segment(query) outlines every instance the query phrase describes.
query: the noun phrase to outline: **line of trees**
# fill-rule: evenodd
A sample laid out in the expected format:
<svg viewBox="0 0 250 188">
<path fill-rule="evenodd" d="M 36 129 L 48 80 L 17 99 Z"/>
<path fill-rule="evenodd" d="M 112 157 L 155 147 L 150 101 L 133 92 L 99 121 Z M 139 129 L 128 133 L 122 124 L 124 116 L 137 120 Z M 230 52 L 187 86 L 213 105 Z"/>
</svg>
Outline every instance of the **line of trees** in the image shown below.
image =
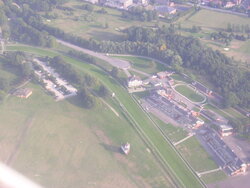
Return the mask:
<svg viewBox="0 0 250 188">
<path fill-rule="evenodd" d="M 126 19 L 132 20 L 147 21 L 157 20 L 158 18 L 157 12 L 153 10 L 146 10 L 145 8 L 138 6 L 136 7 L 132 7 L 127 11 L 123 11 L 122 13 L 122 17 Z"/>
<path fill-rule="evenodd" d="M 78 95 L 84 107 L 89 109 L 94 107 L 96 104 L 96 96 L 93 94 L 96 93 L 101 97 L 105 98 L 109 96 L 109 92 L 107 88 L 102 84 L 99 83 L 95 78 L 90 75 L 86 73 L 85 74 L 81 74 L 71 65 L 66 62 L 65 61 L 61 56 L 56 56 L 52 58 L 46 58 L 50 65 L 51 66 L 56 69 L 56 71 L 62 75 L 62 77 L 78 86 L 79 87 L 78 91 Z M 93 91 L 97 90 L 97 92 Z"/>
</svg>

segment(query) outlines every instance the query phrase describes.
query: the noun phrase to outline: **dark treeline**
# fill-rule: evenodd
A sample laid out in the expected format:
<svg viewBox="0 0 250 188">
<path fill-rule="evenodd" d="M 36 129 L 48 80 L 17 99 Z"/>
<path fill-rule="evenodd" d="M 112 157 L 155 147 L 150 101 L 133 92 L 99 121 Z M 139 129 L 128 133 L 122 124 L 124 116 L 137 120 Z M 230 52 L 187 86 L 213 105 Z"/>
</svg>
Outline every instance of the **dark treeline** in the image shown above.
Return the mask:
<svg viewBox="0 0 250 188">
<path fill-rule="evenodd" d="M 141 7 L 132 7 L 127 11 L 123 11 L 122 13 L 122 17 L 126 19 L 135 20 L 146 21 L 150 21 L 158 19 L 158 16 L 156 11 L 150 10 L 146 10 L 145 8 Z"/>
<path fill-rule="evenodd" d="M 11 35 L 10 35 L 12 39 L 13 39 L 16 41 L 22 42 L 39 46 L 46 47 L 53 47 L 55 43 L 55 39 L 52 37 L 46 32 L 41 32 L 34 28 L 28 25 L 21 19 L 15 19 L 17 20 L 13 20 L 10 25 Z"/>
<path fill-rule="evenodd" d="M 6 62 L 5 65 L 14 68 L 16 70 L 17 74 L 23 78 L 25 78 L 31 76 L 32 72 L 31 64 L 30 63 L 26 61 L 26 57 L 25 53 L 17 51 L 15 52 L 9 52 L 5 53 Z"/>
<path fill-rule="evenodd" d="M 58 56 L 55 57 L 49 60 L 50 66 L 54 67 L 59 74 L 68 81 L 72 82 L 73 83 L 79 87 L 78 92 L 79 99 L 81 100 L 83 106 L 90 109 L 94 107 L 96 103 L 95 95 L 92 94 L 94 89 L 98 88 L 99 86 L 99 93 L 101 97 L 106 97 L 108 94 L 106 87 L 101 84 L 97 83 L 96 79 L 90 75 L 85 73 L 84 74 L 80 74 L 74 67 L 66 62 L 65 61 L 62 57 Z"/>
<path fill-rule="evenodd" d="M 56 6 L 66 2 L 69 0 L 15 0 L 15 2 L 16 2 L 20 5 L 26 4 L 30 6 L 30 8 L 31 8 L 38 11 L 51 11 L 52 9 L 52 8 L 56 7 Z"/>
<path fill-rule="evenodd" d="M 229 32 L 237 32 L 246 33 L 250 33 L 250 28 L 249 24 L 234 24 L 228 23 L 227 26 L 226 31 Z"/>
<path fill-rule="evenodd" d="M 95 58 L 94 57 L 87 54 L 83 53 L 79 51 L 74 50 L 70 50 L 69 52 L 68 50 L 68 55 L 72 57 L 77 58 L 88 63 L 95 64 L 96 62 Z"/>
<path fill-rule="evenodd" d="M 0 74 L 0 101 L 4 98 L 5 94 L 13 87 L 21 81 L 25 80 L 32 75 L 32 70 L 31 65 L 29 62 L 25 61 L 26 57 L 24 53 L 22 52 L 17 52 L 10 52 L 3 54 L 5 55 L 1 57 L 1 61 L 2 63 L 0 66 L 0 68 L 5 69 L 9 71 L 12 71 L 18 77 L 14 80 L 11 80 L 7 78 L 3 77 L 2 78 Z"/>
</svg>

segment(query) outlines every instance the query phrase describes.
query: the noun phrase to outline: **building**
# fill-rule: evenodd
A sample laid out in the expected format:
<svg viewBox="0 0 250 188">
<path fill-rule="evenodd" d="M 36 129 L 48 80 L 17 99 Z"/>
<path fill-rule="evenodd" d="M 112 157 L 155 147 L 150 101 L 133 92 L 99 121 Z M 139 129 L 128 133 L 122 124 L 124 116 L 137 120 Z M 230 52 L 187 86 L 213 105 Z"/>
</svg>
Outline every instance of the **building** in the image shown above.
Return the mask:
<svg viewBox="0 0 250 188">
<path fill-rule="evenodd" d="M 222 137 L 231 135 L 232 133 L 233 135 L 233 127 L 229 126 L 230 125 L 226 125 L 222 124 L 224 125 L 219 125 L 218 127 L 218 131 L 219 133 Z"/>
<path fill-rule="evenodd" d="M 121 9 L 126 9 L 133 4 L 133 0 L 107 0 L 105 4 L 107 6 L 116 8 Z"/>
<path fill-rule="evenodd" d="M 149 4 L 149 1 L 147 0 L 138 0 L 133 2 L 135 2 L 135 3 L 145 6 Z"/>
<path fill-rule="evenodd" d="M 26 98 L 26 99 L 30 96 L 32 95 L 32 90 L 27 88 L 21 88 L 23 89 L 18 89 L 12 94 L 14 95 L 21 98 Z"/>
<path fill-rule="evenodd" d="M 209 152 L 213 151 L 213 153 L 216 157 L 214 158 L 218 165 L 219 166 L 228 174 L 232 176 L 234 175 L 243 174 L 247 171 L 247 166 L 226 144 L 212 129 L 208 129 L 204 129 L 202 134 L 202 138 L 205 142 L 204 143 L 210 148 Z"/>
<path fill-rule="evenodd" d="M 168 76 L 166 72 L 158 72 L 157 74 L 158 78 L 162 79 L 167 77 Z"/>
<path fill-rule="evenodd" d="M 233 2 L 230 1 L 226 2 L 227 3 L 223 6 L 226 8 L 230 8 L 235 6 L 236 4 Z"/>
<path fill-rule="evenodd" d="M 98 4 L 99 2 L 99 0 L 84 0 L 87 2 L 94 4 Z"/>
<path fill-rule="evenodd" d="M 133 76 L 128 79 L 128 83 L 127 83 L 129 88 L 134 87 L 138 87 L 142 85 L 142 81 L 140 77 L 133 75 L 135 76 Z"/>
<path fill-rule="evenodd" d="M 155 9 L 158 14 L 159 14 L 159 17 L 163 17 L 167 14 L 175 14 L 177 11 L 178 10 L 172 7 L 168 6 L 161 5 L 163 6 L 156 6 Z"/>
</svg>

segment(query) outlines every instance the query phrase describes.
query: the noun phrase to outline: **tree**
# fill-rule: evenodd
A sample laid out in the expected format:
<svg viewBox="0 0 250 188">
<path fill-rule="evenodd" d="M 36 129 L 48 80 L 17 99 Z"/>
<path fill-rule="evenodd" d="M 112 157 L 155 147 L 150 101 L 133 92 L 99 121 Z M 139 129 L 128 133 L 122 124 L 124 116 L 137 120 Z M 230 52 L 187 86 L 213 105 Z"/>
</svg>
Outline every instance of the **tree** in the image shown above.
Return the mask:
<svg viewBox="0 0 250 188">
<path fill-rule="evenodd" d="M 106 29 L 110 27 L 109 26 L 108 22 L 105 22 L 105 27 Z"/>
<path fill-rule="evenodd" d="M 21 66 L 21 72 L 23 76 L 27 77 L 31 75 L 32 71 L 32 69 L 30 63 L 23 63 Z"/>
<path fill-rule="evenodd" d="M 237 97 L 235 93 L 231 92 L 229 92 L 227 96 L 225 98 L 225 107 L 237 106 L 236 105 L 240 102 L 238 97 Z"/>
<path fill-rule="evenodd" d="M 102 84 L 99 88 L 98 94 L 100 94 L 98 95 L 104 98 L 107 98 L 109 96 L 109 92 L 107 88 L 103 85 Z"/>
<path fill-rule="evenodd" d="M 79 96 L 82 103 L 84 107 L 89 109 L 93 108 L 96 104 L 96 101 L 93 95 L 91 95 L 91 94 L 86 88 L 82 88 L 78 90 L 78 96 Z"/>
<path fill-rule="evenodd" d="M 6 91 L 8 89 L 9 85 L 8 79 L 7 81 L 5 78 L 0 78 L 0 90 Z"/>
<path fill-rule="evenodd" d="M 117 67 L 113 67 L 111 71 L 111 75 L 116 78 L 117 78 L 119 71 Z"/>
</svg>

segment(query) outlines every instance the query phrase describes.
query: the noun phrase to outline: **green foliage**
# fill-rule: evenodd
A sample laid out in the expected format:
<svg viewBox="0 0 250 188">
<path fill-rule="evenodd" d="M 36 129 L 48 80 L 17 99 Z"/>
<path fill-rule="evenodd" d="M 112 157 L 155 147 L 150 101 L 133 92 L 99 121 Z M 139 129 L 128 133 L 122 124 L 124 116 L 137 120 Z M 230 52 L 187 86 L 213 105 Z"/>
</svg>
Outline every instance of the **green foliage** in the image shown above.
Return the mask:
<svg viewBox="0 0 250 188">
<path fill-rule="evenodd" d="M 103 85 L 102 84 L 99 88 L 98 92 L 99 96 L 104 97 L 102 98 L 107 98 L 109 96 L 109 92 L 107 88 Z"/>
<path fill-rule="evenodd" d="M 0 78 L 0 90 L 5 91 L 9 88 L 9 84 L 10 84 L 8 80 L 4 78 Z"/>
<path fill-rule="evenodd" d="M 96 100 L 92 94 L 91 96 L 91 94 L 86 88 L 82 88 L 78 90 L 78 95 L 80 98 L 84 107 L 89 109 L 93 108 L 96 104 Z"/>
<path fill-rule="evenodd" d="M 83 84 L 84 82 L 84 77 L 77 72 L 72 66 L 65 62 L 65 60 L 60 56 L 56 56 L 50 60 L 50 65 L 55 68 L 56 68 L 57 72 L 61 74 L 65 79 L 72 82 L 76 84 Z"/>
<path fill-rule="evenodd" d="M 110 73 L 114 78 L 117 78 L 119 71 L 120 70 L 116 67 L 113 67 Z"/>
<path fill-rule="evenodd" d="M 140 7 L 132 7 L 127 11 L 123 11 L 122 13 L 122 17 L 128 19 L 132 20 L 149 21 L 156 20 L 158 17 L 156 11 L 148 10 L 144 9 L 146 8 Z"/>
</svg>

